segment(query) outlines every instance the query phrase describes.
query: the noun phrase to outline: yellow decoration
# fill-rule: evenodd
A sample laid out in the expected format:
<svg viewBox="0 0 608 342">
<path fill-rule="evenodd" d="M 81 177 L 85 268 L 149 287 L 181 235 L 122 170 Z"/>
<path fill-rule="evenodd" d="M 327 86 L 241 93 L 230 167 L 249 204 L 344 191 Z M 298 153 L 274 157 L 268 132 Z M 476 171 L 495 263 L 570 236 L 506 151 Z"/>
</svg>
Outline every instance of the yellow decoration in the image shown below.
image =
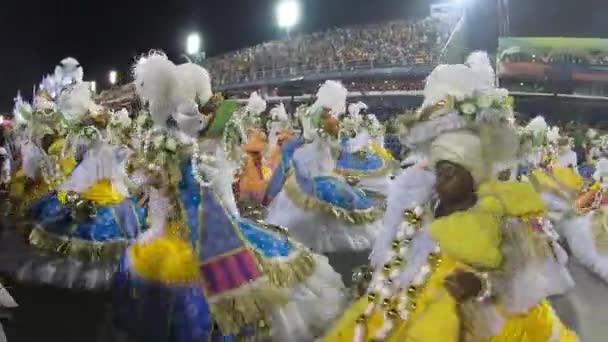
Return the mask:
<svg viewBox="0 0 608 342">
<path fill-rule="evenodd" d="M 265 165 L 263 166 L 262 167 L 262 171 L 263 177 L 265 180 L 269 180 L 271 177 L 273 172 L 274 171 L 267 166 Z"/>
<path fill-rule="evenodd" d="M 59 163 L 61 170 L 64 175 L 68 175 L 73 169 L 77 163 L 73 156 L 73 151 L 70 149 L 64 152 L 63 150 L 65 145 L 64 139 L 58 139 L 49 147 L 48 152 L 49 155 L 54 156 L 60 158 Z M 63 152 L 65 157 L 61 158 L 62 154 Z"/>
<path fill-rule="evenodd" d="M 534 187 L 527 183 L 512 181 L 503 182 L 501 181 L 489 181 L 480 185 L 477 192 L 480 197 L 493 196 L 498 199 L 504 207 L 506 216 L 517 217 L 523 216 L 540 215 L 544 214 L 546 211 L 544 203 L 542 199 L 534 188 Z"/>
<path fill-rule="evenodd" d="M 470 269 L 465 265 L 460 264 L 451 259 L 444 256 L 442 264 L 431 275 L 425 287 L 416 297 L 416 306 L 407 321 L 398 321 L 395 328 L 385 341 L 390 342 L 412 342 L 459 341 L 460 325 L 455 302 L 443 286 L 444 279 L 456 269 Z M 325 342 L 352 342 L 354 338 L 355 326 L 369 304 L 368 297 L 363 297 L 352 305 L 324 338 Z M 364 341 L 372 341 L 375 334 L 382 326 L 384 322 L 383 314 L 376 310 L 365 321 L 367 334 Z M 437 328 L 437 323 L 441 321 L 441 329 Z"/>
<path fill-rule="evenodd" d="M 25 175 L 22 170 L 18 170 L 15 174 L 11 182 L 10 192 L 10 196 L 15 199 L 22 202 L 26 205 L 39 198 L 51 190 L 48 184 L 42 181 L 35 182 L 33 186 L 31 185 L 32 183 L 26 185 L 28 179 Z"/>
<path fill-rule="evenodd" d="M 57 156 L 61 155 L 62 152 L 65 145 L 65 141 L 63 138 L 59 138 L 54 141 L 48 149 L 48 154 Z"/>
<path fill-rule="evenodd" d="M 389 161 L 393 159 L 392 154 L 387 150 L 381 146 L 376 142 L 372 142 L 371 147 L 372 151 L 377 155 L 378 155 L 386 161 Z"/>
<path fill-rule="evenodd" d="M 130 261 L 133 267 L 138 274 L 147 279 L 169 284 L 184 283 L 190 283 L 195 282 L 199 279 L 198 262 L 191 245 L 187 242 L 181 239 L 173 237 L 161 237 L 149 243 L 144 244 L 140 243 L 133 245 L 128 251 Z"/>
<path fill-rule="evenodd" d="M 102 179 L 93 185 L 88 189 L 79 195 L 81 198 L 92 201 L 100 205 L 112 205 L 120 202 L 124 200 L 124 197 L 113 189 L 111 180 L 107 179 Z"/>
<path fill-rule="evenodd" d="M 505 323 L 499 334 L 489 339 L 488 342 L 513 342 L 511 341 L 524 342 L 557 341 L 562 342 L 574 342 L 578 341 L 577 336 L 563 325 L 547 301 L 543 300 L 541 303 L 530 309 L 528 313 L 524 315 L 511 316 Z"/>
<path fill-rule="evenodd" d="M 441 245 L 442 252 L 469 264 L 484 268 L 498 268 L 502 262 L 501 245 L 501 221 L 504 214 L 503 206 L 497 198 L 488 196 L 480 198 L 476 206 L 464 212 L 458 212 L 435 220 L 432 224 L 429 231 L 431 237 Z"/>
<path fill-rule="evenodd" d="M 572 168 L 564 167 L 558 167 L 554 166 L 552 169 L 552 173 L 555 178 L 562 184 L 566 186 L 570 189 L 574 191 L 579 191 L 582 187 L 584 185 L 584 181 L 580 175 L 576 174 Z"/>
</svg>

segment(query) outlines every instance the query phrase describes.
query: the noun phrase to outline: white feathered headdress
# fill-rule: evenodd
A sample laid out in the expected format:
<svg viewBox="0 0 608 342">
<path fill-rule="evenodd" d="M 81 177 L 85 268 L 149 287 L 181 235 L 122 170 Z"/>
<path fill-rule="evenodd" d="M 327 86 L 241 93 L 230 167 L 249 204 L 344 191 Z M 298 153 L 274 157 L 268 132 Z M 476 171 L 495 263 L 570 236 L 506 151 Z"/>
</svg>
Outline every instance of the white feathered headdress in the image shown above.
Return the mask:
<svg viewBox="0 0 608 342">
<path fill-rule="evenodd" d="M 422 107 L 424 108 L 450 97 L 460 101 L 471 97 L 477 93 L 490 93 L 496 91 L 495 86 L 495 74 L 490 62 L 488 55 L 484 52 L 479 51 L 471 54 L 467 59 L 466 64 L 446 65 L 441 65 L 435 68 L 431 74 L 427 77 L 424 93 L 424 101 Z"/>
<path fill-rule="evenodd" d="M 519 150 L 519 142 L 512 121 L 512 103 L 505 89 L 496 88 L 494 71 L 489 58 L 485 52 L 474 52 L 467 59 L 465 64 L 449 65 L 441 65 L 435 68 L 427 78 L 424 93 L 424 102 L 414 118 L 414 126 L 409 122 L 403 123 L 411 128 L 407 133 L 405 144 L 415 148 L 429 147 L 440 136 L 453 132 L 461 132 L 466 131 L 477 136 L 480 141 L 480 152 L 482 156 L 478 156 L 489 169 L 482 172 L 488 175 L 494 165 L 510 163 L 517 159 L 517 154 Z"/>
<path fill-rule="evenodd" d="M 525 128 L 526 131 L 537 133 L 537 132 L 541 132 L 543 133 L 547 131 L 549 127 L 544 118 L 545 117 L 539 116 L 537 116 L 531 120 Z"/>
<path fill-rule="evenodd" d="M 561 136 L 560 135 L 560 131 L 559 127 L 555 126 L 553 126 L 547 130 L 546 136 L 548 142 L 553 144 L 557 144 Z"/>
<path fill-rule="evenodd" d="M 317 99 L 311 109 L 316 110 L 324 108 L 331 109 L 332 115 L 337 116 L 345 112 L 346 108 L 346 100 L 348 92 L 346 88 L 340 82 L 336 81 L 328 80 L 321 86 L 316 95 Z"/>
<path fill-rule="evenodd" d="M 249 98 L 248 102 L 246 106 L 246 110 L 250 113 L 254 114 L 255 115 L 259 115 L 266 110 L 267 105 L 265 100 L 256 92 L 252 92 Z"/>
<path fill-rule="evenodd" d="M 15 121 L 18 125 L 22 125 L 26 124 L 29 119 L 31 118 L 33 110 L 32 106 L 28 102 L 24 101 L 19 92 L 14 100 L 14 105 L 13 114 Z"/>
<path fill-rule="evenodd" d="M 198 105 L 205 105 L 212 96 L 212 92 L 211 81 L 209 73 L 206 69 L 192 62 L 188 62 L 176 66 L 176 72 L 179 83 L 179 89 L 178 93 L 182 98 L 180 102 L 190 101 L 195 100 Z"/>
<path fill-rule="evenodd" d="M 80 82 L 82 83 L 77 83 L 68 88 L 61 93 L 58 99 L 57 107 L 63 115 L 66 120 L 70 122 L 77 122 L 81 120 L 89 114 L 96 114 L 100 109 L 98 105 L 96 105 L 92 98 L 92 93 L 90 85 L 88 82 Z"/>
<path fill-rule="evenodd" d="M 179 130 L 191 136 L 197 134 L 208 122 L 198 110 L 198 106 L 206 104 L 212 96 L 212 92 L 210 76 L 207 70 L 196 64 L 189 62 L 177 65 L 170 61 L 165 54 L 153 51 L 149 55 L 141 57 L 133 67 L 133 75 L 135 79 L 136 91 L 139 97 L 149 105 L 150 114 L 156 125 L 165 126 L 169 118 L 173 118 L 177 123 Z"/>
<path fill-rule="evenodd" d="M 408 133 L 406 144 L 411 145 L 418 145 L 429 141 L 440 134 L 470 126 L 475 126 L 486 123 L 506 121 L 512 117 L 512 107 L 508 99 L 508 93 L 505 89 L 495 88 L 495 75 L 488 56 L 485 52 L 475 52 L 468 57 L 466 64 L 448 65 L 441 65 L 435 68 L 427 78 L 424 92 L 425 99 L 416 116 L 416 123 Z"/>
<path fill-rule="evenodd" d="M 284 122 L 289 120 L 289 117 L 286 111 L 285 107 L 283 103 L 280 103 L 270 110 L 271 119 L 274 121 Z"/>
<path fill-rule="evenodd" d="M 76 59 L 72 57 L 67 57 L 62 60 L 55 68 L 54 76 L 56 81 L 62 86 L 66 86 L 75 83 L 79 83 L 83 81 L 84 72 L 82 67 Z"/>
<path fill-rule="evenodd" d="M 360 101 L 359 102 L 350 104 L 348 108 L 349 115 L 353 118 L 358 119 L 360 118 L 360 114 L 362 110 L 367 110 L 368 106 L 364 103 Z"/>
</svg>

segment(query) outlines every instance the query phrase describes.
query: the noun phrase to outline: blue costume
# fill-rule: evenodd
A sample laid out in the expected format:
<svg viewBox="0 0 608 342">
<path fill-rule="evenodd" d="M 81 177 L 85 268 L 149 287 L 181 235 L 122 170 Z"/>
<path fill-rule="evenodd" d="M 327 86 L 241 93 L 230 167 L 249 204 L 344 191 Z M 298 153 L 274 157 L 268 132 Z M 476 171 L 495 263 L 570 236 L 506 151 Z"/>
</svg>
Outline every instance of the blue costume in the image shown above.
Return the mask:
<svg viewBox="0 0 608 342">
<path fill-rule="evenodd" d="M 247 219 L 236 217 L 225 208 L 223 201 L 213 188 L 199 185 L 192 175 L 192 164 L 188 159 L 181 167 L 182 179 L 178 186 L 180 206 L 185 217 L 184 243 L 191 252 L 196 275 L 185 281 L 173 282 L 169 278 L 156 277 L 161 271 L 156 271 L 152 277 L 146 274 L 145 258 L 155 259 L 154 252 L 146 253 L 164 240 L 170 243 L 168 238 L 162 237 L 148 245 L 135 245 L 125 254 L 116 278 L 116 323 L 124 330 L 147 341 L 193 342 L 198 341 L 229 341 L 241 336 L 258 335 L 261 321 L 268 324 L 271 314 L 279 310 L 289 299 L 286 291 L 306 279 L 315 272 L 315 259 L 310 252 L 290 239 L 281 229 Z M 163 252 L 168 264 L 175 257 Z M 308 303 L 303 306 L 313 305 L 317 303 Z"/>
<path fill-rule="evenodd" d="M 346 138 L 341 141 L 341 152 L 336 164 L 336 172 L 343 175 L 364 176 L 379 176 L 387 174 L 387 168 L 386 161 L 380 156 L 366 149 L 364 149 L 354 152 L 349 152 L 347 148 L 348 139 Z"/>
<path fill-rule="evenodd" d="M 109 288 L 111 279 L 120 257 L 127 246 L 135 240 L 145 227 L 145 211 L 137 205 L 134 198 L 124 197 L 113 190 L 112 180 L 108 179 L 96 179 L 88 190 L 75 195 L 53 191 L 36 200 L 30 205 L 28 213 L 34 226 L 29 236 L 33 254 L 20 264 L 17 275 L 22 281 L 48 283 L 60 287 L 92 290 Z M 82 164 L 78 164 L 72 172 L 76 171 Z"/>
</svg>

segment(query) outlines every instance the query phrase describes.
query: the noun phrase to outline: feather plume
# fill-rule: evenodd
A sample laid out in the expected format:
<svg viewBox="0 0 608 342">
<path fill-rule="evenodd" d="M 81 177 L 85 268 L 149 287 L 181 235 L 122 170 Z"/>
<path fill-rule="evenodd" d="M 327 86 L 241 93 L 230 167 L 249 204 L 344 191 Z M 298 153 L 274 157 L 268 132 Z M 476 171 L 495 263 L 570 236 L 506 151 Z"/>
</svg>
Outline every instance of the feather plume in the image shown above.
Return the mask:
<svg viewBox="0 0 608 342">
<path fill-rule="evenodd" d="M 285 107 L 283 103 L 281 103 L 277 105 L 270 111 L 272 121 L 279 121 L 283 122 L 289 120 L 289 117 L 286 111 Z"/>
<path fill-rule="evenodd" d="M 178 83 L 178 78 L 176 72 L 176 66 L 169 60 L 165 54 L 158 52 L 151 52 L 149 55 L 141 57 L 136 63 L 133 68 L 133 73 L 135 81 L 136 91 L 143 101 L 148 102 L 151 115 L 156 125 L 164 126 L 169 118 L 173 113 L 178 104 L 174 94 L 176 88 Z"/>
<path fill-rule="evenodd" d="M 345 105 L 348 92 L 346 88 L 340 82 L 336 81 L 328 80 L 321 86 L 316 95 L 317 99 L 312 107 L 316 110 L 323 108 L 331 109 L 333 115 L 336 116 L 345 112 Z"/>
<path fill-rule="evenodd" d="M 204 68 L 194 63 L 189 62 L 187 63 L 181 64 L 176 67 L 176 75 L 179 82 L 179 86 L 178 95 L 185 101 L 196 100 L 199 105 L 203 105 L 207 103 L 212 96 L 212 92 L 211 79 L 208 71 Z M 178 100 L 180 103 L 184 101 Z"/>
<path fill-rule="evenodd" d="M 266 102 L 257 92 L 253 92 L 250 96 L 246 107 L 248 112 L 255 113 L 253 114 L 258 115 L 265 111 L 267 106 Z"/>
</svg>

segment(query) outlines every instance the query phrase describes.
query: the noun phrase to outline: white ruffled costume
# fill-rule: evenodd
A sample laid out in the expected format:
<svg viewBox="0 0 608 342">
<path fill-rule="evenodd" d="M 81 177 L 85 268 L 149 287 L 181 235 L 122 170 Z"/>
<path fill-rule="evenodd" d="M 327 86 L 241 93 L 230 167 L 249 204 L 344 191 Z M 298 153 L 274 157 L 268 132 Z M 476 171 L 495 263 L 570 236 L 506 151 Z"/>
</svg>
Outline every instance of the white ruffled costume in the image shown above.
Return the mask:
<svg viewBox="0 0 608 342">
<path fill-rule="evenodd" d="M 382 226 L 380 217 L 381 211 L 380 205 L 371 201 L 363 191 L 345 182 L 340 178 L 333 176 L 335 162 L 331 150 L 340 148 L 329 138 L 321 136 L 317 133 L 313 117 L 323 108 L 331 108 L 333 115 L 337 115 L 343 111 L 345 106 L 346 90 L 340 83 L 328 81 L 319 91 L 317 101 L 309 110 L 299 112 L 303 128 L 303 140 L 311 141 L 296 148 L 289 166 L 294 172 L 288 173 L 283 188 L 268 206 L 266 221 L 271 224 L 288 227 L 295 238 L 313 250 L 321 253 L 354 250 L 359 251 L 370 249 L 375 238 Z M 339 201 L 327 193 L 321 194 L 320 181 L 326 185 L 343 192 L 345 196 L 337 195 L 350 202 L 341 207 Z M 367 202 L 365 208 L 344 208 L 358 201 Z M 359 220 L 354 218 L 360 212 L 368 212 L 372 216 Z"/>
</svg>

